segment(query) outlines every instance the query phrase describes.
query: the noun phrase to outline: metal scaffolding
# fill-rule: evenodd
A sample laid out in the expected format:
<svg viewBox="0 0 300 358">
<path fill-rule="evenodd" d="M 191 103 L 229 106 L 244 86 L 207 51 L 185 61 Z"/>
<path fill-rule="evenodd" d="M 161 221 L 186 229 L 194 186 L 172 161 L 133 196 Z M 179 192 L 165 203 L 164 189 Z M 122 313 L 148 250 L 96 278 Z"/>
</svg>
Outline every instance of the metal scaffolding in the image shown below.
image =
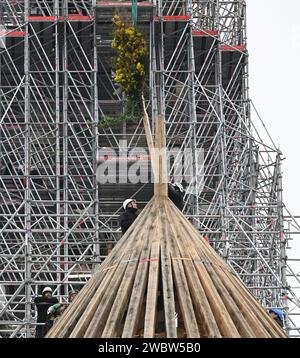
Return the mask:
<svg viewBox="0 0 300 358">
<path fill-rule="evenodd" d="M 124 199 L 134 196 L 143 206 L 153 194 L 152 183 L 127 183 L 126 174 L 132 162 L 128 159 L 128 151 L 138 158 L 135 148 L 145 147 L 146 140 L 142 123 L 124 123 L 114 128 L 105 126 L 105 116 L 121 113 L 124 107 L 124 99 L 113 81 L 111 59 L 115 53 L 111 47 L 112 35 L 112 18 L 115 13 L 131 17 L 131 2 L 108 2 L 92 0 L 0 0 L 0 166 L 0 336 L 28 337 L 32 335 L 36 320 L 32 310 L 32 297 L 41 293 L 42 287 L 50 285 L 61 300 L 66 300 L 70 288 L 80 288 L 106 256 L 108 251 L 120 236 L 117 219 Z M 137 24 L 149 40 L 149 86 L 146 94 L 148 110 L 152 115 L 152 126 L 159 112 L 165 116 L 168 148 L 174 155 L 170 169 L 170 177 L 176 180 L 182 157 L 178 154 L 189 148 L 192 154 L 192 169 L 185 184 L 185 214 L 239 276 L 251 291 L 266 308 L 277 307 L 285 310 L 285 327 L 292 337 L 300 333 L 293 318 L 300 313 L 299 289 L 300 279 L 288 263 L 287 251 L 294 236 L 300 232 L 299 222 L 287 211 L 282 198 L 282 154 L 274 144 L 249 97 L 248 78 L 248 56 L 246 38 L 246 3 L 239 0 L 155 0 L 151 2 L 139 2 Z M 104 161 L 97 153 L 103 147 L 111 149 L 119 156 L 117 183 L 98 184 L 96 174 L 98 165 Z"/>
</svg>

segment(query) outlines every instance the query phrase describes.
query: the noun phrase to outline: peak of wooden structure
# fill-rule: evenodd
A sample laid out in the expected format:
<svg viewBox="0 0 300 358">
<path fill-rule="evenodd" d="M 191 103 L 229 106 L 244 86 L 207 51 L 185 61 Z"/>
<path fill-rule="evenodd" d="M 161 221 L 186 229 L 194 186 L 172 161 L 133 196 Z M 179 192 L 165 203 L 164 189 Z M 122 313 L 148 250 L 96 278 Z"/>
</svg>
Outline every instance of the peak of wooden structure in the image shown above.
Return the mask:
<svg viewBox="0 0 300 358">
<path fill-rule="evenodd" d="M 80 292 L 74 301 L 48 334 L 51 338 L 78 337 L 190 337 L 286 337 L 285 333 L 256 300 L 224 261 L 200 235 L 192 225 L 167 197 L 154 196 L 100 267 Z"/>
</svg>

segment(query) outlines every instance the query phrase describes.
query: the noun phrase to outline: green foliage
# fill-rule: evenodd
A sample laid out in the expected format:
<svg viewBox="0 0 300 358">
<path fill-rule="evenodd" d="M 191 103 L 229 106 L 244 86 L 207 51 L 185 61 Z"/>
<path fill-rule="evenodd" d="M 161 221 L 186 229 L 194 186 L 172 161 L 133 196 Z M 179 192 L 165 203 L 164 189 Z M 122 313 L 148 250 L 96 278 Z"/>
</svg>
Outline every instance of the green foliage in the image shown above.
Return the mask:
<svg viewBox="0 0 300 358">
<path fill-rule="evenodd" d="M 143 34 L 133 26 L 126 26 L 124 21 L 122 21 L 118 15 L 115 15 L 113 19 L 113 24 L 115 25 L 114 38 L 112 44 L 112 48 L 116 49 L 118 54 L 115 63 L 115 75 L 114 79 L 120 86 L 122 90 L 129 98 L 138 99 L 141 95 L 145 84 L 146 74 L 146 61 L 148 53 L 146 41 Z"/>
<path fill-rule="evenodd" d="M 113 60 L 113 68 L 115 72 L 114 80 L 120 87 L 125 97 L 125 106 L 124 113 L 115 117 L 104 116 L 99 124 L 100 127 L 114 127 L 119 126 L 125 121 L 128 123 L 137 123 L 140 119 L 143 113 L 142 100 L 142 94 L 144 90 L 146 79 L 146 72 L 148 51 L 146 41 L 144 35 L 132 25 L 128 25 L 117 15 L 115 15 L 112 20 L 115 28 L 114 33 L 114 37 L 112 42 L 112 46 L 117 52 L 117 56 Z"/>
<path fill-rule="evenodd" d="M 112 65 L 115 72 L 114 80 L 120 87 L 125 97 L 125 104 L 124 113 L 118 116 L 103 116 L 98 124 L 99 128 L 118 127 L 124 123 L 138 123 L 141 118 L 143 112 L 142 97 L 145 87 L 147 73 L 148 49 L 144 34 L 131 24 L 125 23 L 117 14 L 112 19 L 114 26 L 114 36 L 111 47 L 117 51 L 117 56 L 112 59 Z"/>
</svg>

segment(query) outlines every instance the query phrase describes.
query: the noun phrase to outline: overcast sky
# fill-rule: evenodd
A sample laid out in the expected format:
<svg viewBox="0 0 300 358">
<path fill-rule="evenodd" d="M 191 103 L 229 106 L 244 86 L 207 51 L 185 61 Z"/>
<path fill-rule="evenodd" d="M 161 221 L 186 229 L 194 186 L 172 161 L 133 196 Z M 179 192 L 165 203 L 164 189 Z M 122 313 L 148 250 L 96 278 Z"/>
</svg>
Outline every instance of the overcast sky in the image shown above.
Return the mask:
<svg viewBox="0 0 300 358">
<path fill-rule="evenodd" d="M 294 215 L 300 216 L 300 166 L 300 94 L 299 90 L 300 74 L 300 0 L 247 0 L 247 28 L 250 71 L 250 96 L 264 121 L 276 145 L 279 145 L 286 159 L 283 164 L 284 196 L 284 202 Z M 296 235 L 292 244 L 292 250 L 287 251 L 289 256 L 300 259 L 300 235 Z M 300 264 L 294 265 L 296 271 L 300 272 Z M 297 290 L 298 298 L 300 292 Z"/>
<path fill-rule="evenodd" d="M 300 95 L 299 91 L 300 77 L 300 0 L 294 0 L 247 0 L 247 27 L 249 58 L 250 84 L 250 95 L 274 140 L 275 144 L 279 145 L 286 159 L 283 164 L 284 196 L 285 203 L 295 215 L 300 215 L 300 199 L 299 192 L 300 170 L 299 166 L 300 142 Z"/>
</svg>

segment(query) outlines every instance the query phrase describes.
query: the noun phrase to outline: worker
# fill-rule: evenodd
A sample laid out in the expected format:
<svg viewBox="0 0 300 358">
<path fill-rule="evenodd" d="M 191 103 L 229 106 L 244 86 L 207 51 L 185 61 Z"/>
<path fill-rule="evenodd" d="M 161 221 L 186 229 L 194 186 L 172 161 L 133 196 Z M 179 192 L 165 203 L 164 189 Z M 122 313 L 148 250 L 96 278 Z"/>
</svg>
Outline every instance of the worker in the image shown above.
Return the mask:
<svg viewBox="0 0 300 358">
<path fill-rule="evenodd" d="M 42 292 L 42 296 L 39 296 L 34 298 L 34 302 L 37 308 L 37 323 L 40 323 L 40 325 L 37 325 L 35 338 L 43 338 L 45 334 L 44 330 L 46 321 L 47 319 L 47 312 L 48 308 L 52 306 L 57 303 L 58 303 L 58 299 L 57 298 L 52 296 L 53 290 L 49 287 L 45 287 Z"/>
<path fill-rule="evenodd" d="M 182 184 L 178 183 L 173 183 L 175 184 L 169 183 L 168 186 L 168 195 L 171 201 L 175 204 L 177 208 L 181 211 L 183 210 L 184 204 L 183 198 L 184 196 L 184 192 Z"/>
<path fill-rule="evenodd" d="M 275 308 L 271 308 L 269 311 L 270 314 L 273 319 L 282 327 L 283 327 L 283 321 L 284 315 L 283 311 L 282 311 L 279 309 Z"/>
<path fill-rule="evenodd" d="M 76 290 L 71 290 L 69 293 L 69 303 L 73 302 L 79 292 L 79 290 L 75 289 Z"/>
<path fill-rule="evenodd" d="M 138 212 L 137 214 L 138 208 L 137 203 L 135 199 L 126 199 L 123 203 L 123 207 L 125 211 L 121 214 L 119 218 L 119 222 L 122 232 L 122 234 L 126 234 L 125 233 L 138 216 Z"/>
</svg>

